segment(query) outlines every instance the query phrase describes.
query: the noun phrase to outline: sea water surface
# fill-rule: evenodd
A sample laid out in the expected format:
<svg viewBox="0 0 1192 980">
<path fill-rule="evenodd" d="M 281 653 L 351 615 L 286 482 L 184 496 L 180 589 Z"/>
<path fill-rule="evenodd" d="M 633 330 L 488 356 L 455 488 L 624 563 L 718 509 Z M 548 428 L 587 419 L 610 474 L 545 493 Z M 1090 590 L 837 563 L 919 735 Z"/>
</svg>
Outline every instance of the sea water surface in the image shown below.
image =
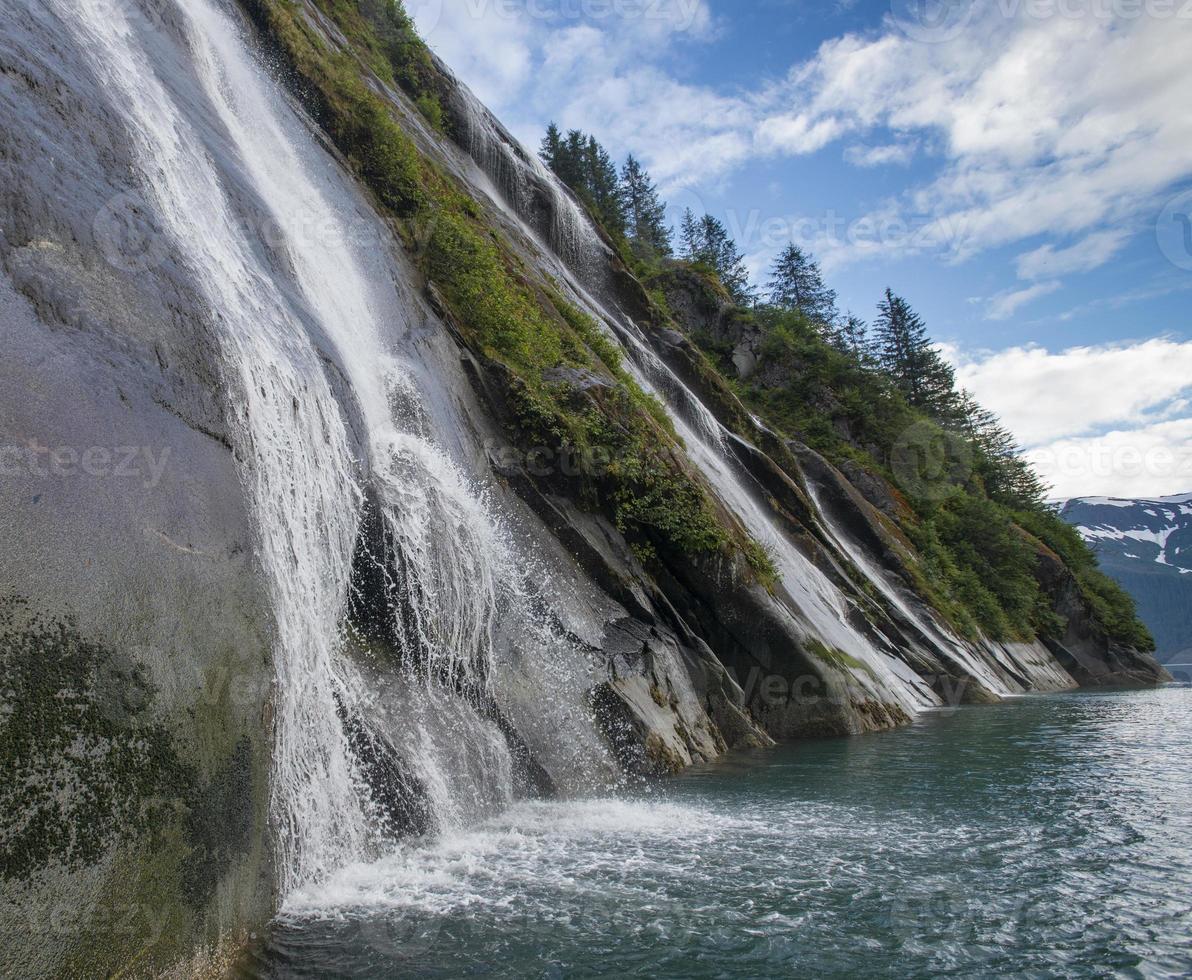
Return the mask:
<svg viewBox="0 0 1192 980">
<path fill-rule="evenodd" d="M 738 755 L 672 779 L 648 794 L 615 799 L 524 803 L 468 832 L 407 849 L 377 864 L 349 868 L 327 887 L 293 901 L 258 956 L 254 975 L 269 977 L 701 977 L 990 975 L 1167 977 L 1192 975 L 1192 688 L 1186 682 L 1151 691 L 1119 691 L 1031 697 L 928 715 L 904 730 L 866 737 L 805 742 Z"/>
</svg>

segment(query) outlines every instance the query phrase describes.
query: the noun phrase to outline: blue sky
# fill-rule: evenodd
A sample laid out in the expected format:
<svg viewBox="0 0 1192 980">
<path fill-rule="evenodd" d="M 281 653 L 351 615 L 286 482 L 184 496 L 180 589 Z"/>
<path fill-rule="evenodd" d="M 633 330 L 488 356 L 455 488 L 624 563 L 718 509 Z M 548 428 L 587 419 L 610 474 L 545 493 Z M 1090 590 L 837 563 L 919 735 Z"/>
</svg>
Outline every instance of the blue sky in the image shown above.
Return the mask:
<svg viewBox="0 0 1192 980">
<path fill-rule="evenodd" d="M 1153 495 L 1192 490 L 1192 225 L 1192 96 L 1192 2 L 1180 0 L 837 0 L 407 0 L 429 43 L 526 144 L 535 145 L 548 120 L 594 132 L 617 157 L 633 151 L 651 170 L 674 209 L 706 210 L 727 223 L 757 273 L 792 239 L 815 252 L 844 307 L 868 319 L 887 284 L 911 300 L 958 367 L 961 379 L 1015 431 L 1059 496 L 1090 494 Z"/>
</svg>

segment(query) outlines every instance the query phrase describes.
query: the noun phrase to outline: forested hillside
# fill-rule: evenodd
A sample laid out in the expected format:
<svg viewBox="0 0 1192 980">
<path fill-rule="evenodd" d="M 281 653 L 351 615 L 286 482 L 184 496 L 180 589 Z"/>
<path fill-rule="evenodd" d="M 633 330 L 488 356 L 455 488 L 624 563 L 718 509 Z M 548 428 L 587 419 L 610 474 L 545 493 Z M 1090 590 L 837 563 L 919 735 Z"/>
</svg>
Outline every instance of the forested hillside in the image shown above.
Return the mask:
<svg viewBox="0 0 1192 980">
<path fill-rule="evenodd" d="M 887 287 L 877 295 L 872 323 L 851 311 L 841 311 L 812 254 L 792 243 L 776 259 L 764 284 L 751 282 L 742 254 L 722 221 L 685 211 L 676 230 L 666 226 L 667 208 L 650 176 L 631 155 L 620 171 L 595 137 L 574 129 L 563 135 L 553 123 L 541 144 L 541 159 L 575 190 L 657 302 L 659 316 L 687 330 L 744 403 L 771 428 L 826 455 L 861 486 L 877 487 L 882 510 L 900 527 L 923 559 L 918 588 L 966 634 L 1008 638 L 1050 633 L 1062 628 L 1034 573 L 1040 546 L 1058 555 L 1074 571 L 1082 593 L 1112 637 L 1143 649 L 1154 649 L 1153 640 L 1137 620 L 1131 596 L 1098 569 L 1092 550 L 1044 504 L 1047 488 L 1024 460 L 1012 433 L 956 383 L 955 372 L 939 352 L 926 325 L 907 299 Z"/>
</svg>

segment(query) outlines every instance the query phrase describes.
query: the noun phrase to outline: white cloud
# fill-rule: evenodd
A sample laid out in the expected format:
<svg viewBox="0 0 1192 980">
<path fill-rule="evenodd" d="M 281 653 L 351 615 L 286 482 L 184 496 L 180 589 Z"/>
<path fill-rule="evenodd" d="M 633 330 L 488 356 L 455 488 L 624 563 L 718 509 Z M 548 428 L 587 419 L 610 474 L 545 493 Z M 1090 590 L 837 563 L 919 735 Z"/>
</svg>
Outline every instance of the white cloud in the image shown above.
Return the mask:
<svg viewBox="0 0 1192 980">
<path fill-rule="evenodd" d="M 904 162 L 925 145 L 940 162 L 935 171 L 869 214 L 845 215 L 849 234 L 804 236 L 828 270 L 861 258 L 932 253 L 958 262 L 988 249 L 1033 240 L 1036 247 L 1018 256 L 1015 270 L 1024 284 L 983 301 L 991 318 L 1009 318 L 1026 304 L 1060 288 L 1059 277 L 1096 269 L 1113 258 L 1177 182 L 1192 176 L 1192 73 L 1187 68 L 1192 18 L 1105 15 L 1030 17 L 1031 4 L 976 4 L 968 26 L 944 43 L 919 44 L 887 24 L 874 34 L 834 37 L 780 80 L 734 94 L 681 80 L 670 68 L 683 44 L 713 38 L 718 27 L 705 0 L 671 0 L 589 6 L 608 15 L 566 16 L 585 5 L 547 1 L 534 7 L 548 16 L 529 16 L 530 5 L 489 0 L 407 0 L 433 47 L 527 142 L 535 143 L 547 119 L 596 133 L 618 155 L 631 150 L 642 158 L 671 199 L 698 205 L 696 187 L 725 178 L 758 156 L 812 154 L 847 138 L 846 161 L 862 167 Z M 1094 454 L 1098 447 L 1177 453 L 1192 440 L 1192 423 L 1182 419 L 1192 371 L 1192 344 L 1157 339 L 1132 345 L 1080 348 L 1054 353 L 1036 347 L 959 359 L 959 378 L 1030 447 Z M 1176 492 L 1192 487 L 1192 474 L 1134 475 L 1120 457 L 1101 476 L 1093 464 L 1074 477 L 1057 465 L 1045 473 L 1063 494 Z M 753 267 L 764 268 L 778 247 L 743 241 Z M 646 19 L 646 9 L 676 12 L 674 16 Z"/>
<path fill-rule="evenodd" d="M 1051 487 L 1053 496 L 1060 499 L 1082 496 L 1145 497 L 1168 496 L 1192 490 L 1192 419 L 1181 419 L 1128 430 L 1117 430 L 1095 437 L 1057 440 L 1028 452 L 1027 458 Z"/>
<path fill-rule="evenodd" d="M 865 168 L 892 165 L 906 165 L 913 159 L 918 147 L 917 142 L 906 142 L 872 146 L 854 145 L 845 149 L 844 159 L 852 165 Z"/>
<path fill-rule="evenodd" d="M 979 356 L 968 356 L 948 350 L 957 367 L 958 382 L 972 393 L 978 401 L 998 414 L 1025 446 L 1037 446 L 1057 439 L 1094 434 L 1110 427 L 1139 426 L 1160 421 L 1175 399 L 1192 388 L 1192 343 L 1166 339 L 1154 339 L 1132 344 L 1079 347 L 1053 353 L 1041 347 L 1018 347 Z"/>
<path fill-rule="evenodd" d="M 1044 236 L 1045 243 L 1018 258 L 1020 277 L 1033 281 L 1088 270 L 1110 259 L 1174 183 L 1191 175 L 1192 78 L 1186 55 L 1192 47 L 1192 19 L 1175 16 L 1108 17 L 1111 6 L 1088 6 L 1079 17 L 1039 4 L 974 4 L 966 27 L 944 43 L 917 43 L 887 22 L 876 34 L 833 37 L 781 79 L 734 95 L 679 80 L 670 67 L 682 45 L 715 38 L 718 26 L 706 0 L 630 0 L 615 4 L 507 3 L 496 0 L 410 0 L 412 11 L 433 26 L 429 41 L 513 129 L 533 144 L 547 119 L 594 132 L 619 155 L 632 149 L 667 192 L 719 180 L 759 156 L 812 154 L 850 136 L 856 143 L 845 150 L 845 160 L 861 167 L 906 162 L 919 145 L 930 145 L 941 161 L 934 174 L 862 219 L 913 227 L 918 233 L 822 243 L 816 248 L 834 268 L 861 258 L 933 253 L 958 262 L 991 248 Z M 1047 239 L 1076 240 L 1064 248 Z"/>
<path fill-rule="evenodd" d="M 510 106 L 509 96 L 519 96 L 531 78 L 543 24 L 523 15 L 515 16 L 501 3 L 490 3 L 485 0 L 407 0 L 407 8 L 427 42 L 469 86 L 483 102 L 499 109 Z"/>
<path fill-rule="evenodd" d="M 1012 290 L 1000 293 L 991 299 L 986 309 L 985 318 L 991 320 L 1004 320 L 1009 318 L 1021 307 L 1043 296 L 1051 294 L 1061 288 L 1061 282 L 1055 280 L 1043 283 L 1039 283 L 1019 290 Z"/>
<path fill-rule="evenodd" d="M 804 112 L 790 115 L 772 117 L 762 120 L 757 131 L 757 145 L 762 151 L 799 155 L 814 153 L 840 137 L 847 127 L 842 121 L 830 117 L 816 118 Z"/>
<path fill-rule="evenodd" d="M 1057 250 L 1054 245 L 1048 244 L 1019 256 L 1017 260 L 1017 272 L 1020 279 L 1034 280 L 1090 271 L 1102 266 L 1120 251 L 1130 236 L 1126 229 L 1112 229 L 1093 233 L 1071 246 Z"/>
<path fill-rule="evenodd" d="M 1084 234 L 1103 230 L 1155 206 L 1155 196 L 1192 170 L 1187 157 L 1177 159 L 1192 138 L 1192 119 L 1183 107 L 1192 102 L 1192 75 L 1183 68 L 1192 34 L 1192 20 L 1145 17 L 1131 19 L 1006 16 L 992 3 L 955 40 L 929 46 L 890 34 L 869 41 L 850 36 L 826 42 L 812 61 L 794 69 L 787 85 L 811 102 L 801 107 L 810 127 L 817 116 L 834 119 L 843 129 L 889 128 L 937 139 L 947 160 L 939 174 L 896 203 L 900 211 L 964 226 L 968 235 L 949 244 L 960 259 L 992 247 L 1043 234 Z M 904 243 L 896 243 L 885 251 L 896 254 Z"/>
<path fill-rule="evenodd" d="M 721 95 L 709 88 L 682 83 L 658 65 L 679 44 L 713 39 L 718 27 L 706 0 L 618 0 L 614 3 L 577 3 L 572 0 L 407 0 L 407 6 L 430 46 L 523 141 L 534 147 L 547 120 L 594 133 L 619 155 L 630 150 L 643 159 L 664 189 L 706 181 L 731 171 L 753 155 L 754 113 L 745 99 Z"/>
<path fill-rule="evenodd" d="M 1059 497 L 1091 495 L 1142 496 L 1171 494 L 1192 489 L 1192 419 L 1185 417 L 1192 392 L 1192 342 L 1156 339 L 1130 344 L 1081 347 L 1053 353 L 1039 347 L 1018 347 L 971 357 L 948 347 L 944 352 L 956 364 L 958 381 L 983 405 L 995 412 L 1028 450 L 1027 456 Z"/>
</svg>

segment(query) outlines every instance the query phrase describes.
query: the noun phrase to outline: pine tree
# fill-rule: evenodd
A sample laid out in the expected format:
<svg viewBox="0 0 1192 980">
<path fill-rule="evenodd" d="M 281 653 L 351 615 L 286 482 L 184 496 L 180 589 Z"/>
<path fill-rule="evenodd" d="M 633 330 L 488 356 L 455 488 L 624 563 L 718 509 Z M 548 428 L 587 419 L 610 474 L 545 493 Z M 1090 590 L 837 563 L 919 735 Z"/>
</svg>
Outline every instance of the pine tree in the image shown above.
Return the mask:
<svg viewBox="0 0 1192 980">
<path fill-rule="evenodd" d="M 556 165 L 553 169 L 564 183 L 578 193 L 584 191 L 586 184 L 586 170 L 587 138 L 581 130 L 570 130 L 559 146 Z"/>
<path fill-rule="evenodd" d="M 1006 429 L 995 414 L 979 405 L 968 391 L 961 390 L 956 397 L 956 410 L 961 419 L 958 428 L 977 448 L 983 460 L 983 476 L 986 492 L 993 498 L 1012 507 L 1029 509 L 1042 507 L 1048 488 L 1021 455 L 1021 449 L 1012 433 Z"/>
<path fill-rule="evenodd" d="M 625 213 L 617 167 L 607 152 L 595 138 L 579 130 L 570 130 L 564 138 L 555 124 L 551 123 L 540 147 L 540 156 L 559 178 L 583 200 L 591 212 L 615 239 L 625 234 Z"/>
<path fill-rule="evenodd" d="M 666 206 L 660 199 L 656 188 L 648 174 L 631 154 L 627 159 L 621 175 L 621 194 L 626 216 L 627 233 L 631 242 L 639 252 L 649 256 L 669 256 L 672 250 L 669 230 L 665 223 Z"/>
<path fill-rule="evenodd" d="M 800 247 L 792 243 L 783 252 L 775 262 L 767 289 L 770 301 L 774 306 L 801 313 L 808 319 L 825 327 L 830 327 L 838 316 L 835 304 L 837 294 L 825 285 L 819 268 L 811 255 L 804 253 Z"/>
<path fill-rule="evenodd" d="M 626 230 L 626 218 L 617 168 L 611 157 L 600 143 L 589 135 L 585 152 L 586 178 L 585 187 L 595 211 L 605 228 L 615 237 L 623 237 Z"/>
<path fill-rule="evenodd" d="M 869 364 L 873 359 L 870 339 L 868 333 L 868 325 L 864 321 L 850 312 L 833 335 L 835 346 L 843 352 L 852 355 L 860 364 Z"/>
<path fill-rule="evenodd" d="M 691 262 L 697 261 L 697 256 L 702 249 L 701 243 L 700 224 L 694 213 L 690 208 L 686 208 L 681 220 L 680 235 L 681 258 Z"/>
<path fill-rule="evenodd" d="M 883 300 L 878 306 L 879 314 L 875 325 L 876 355 L 879 363 L 911 405 L 929 412 L 938 417 L 945 417 L 953 409 L 956 396 L 954 371 L 933 347 L 924 322 L 905 300 L 887 289 Z"/>
<path fill-rule="evenodd" d="M 710 215 L 705 215 L 698 223 L 699 246 L 694 259 L 711 267 L 734 300 L 741 305 L 750 305 L 754 299 L 743 257 L 722 222 Z"/>
<path fill-rule="evenodd" d="M 561 163 L 563 148 L 562 134 L 556 124 L 552 121 L 548 127 L 547 132 L 540 145 L 539 156 L 547 167 L 557 173 Z"/>
</svg>

